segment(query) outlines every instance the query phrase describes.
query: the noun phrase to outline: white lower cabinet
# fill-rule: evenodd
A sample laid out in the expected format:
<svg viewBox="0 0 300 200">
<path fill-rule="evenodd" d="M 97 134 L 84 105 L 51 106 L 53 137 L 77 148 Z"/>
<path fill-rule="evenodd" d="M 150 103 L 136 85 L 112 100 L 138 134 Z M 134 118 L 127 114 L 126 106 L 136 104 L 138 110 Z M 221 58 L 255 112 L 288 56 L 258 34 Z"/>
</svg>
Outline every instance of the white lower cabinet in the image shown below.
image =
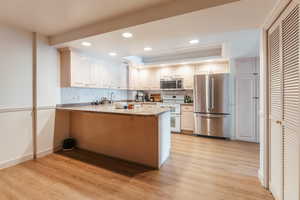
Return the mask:
<svg viewBox="0 0 300 200">
<path fill-rule="evenodd" d="M 182 105 L 181 108 L 181 130 L 184 131 L 194 131 L 194 117 L 193 106 L 189 105 Z"/>
</svg>

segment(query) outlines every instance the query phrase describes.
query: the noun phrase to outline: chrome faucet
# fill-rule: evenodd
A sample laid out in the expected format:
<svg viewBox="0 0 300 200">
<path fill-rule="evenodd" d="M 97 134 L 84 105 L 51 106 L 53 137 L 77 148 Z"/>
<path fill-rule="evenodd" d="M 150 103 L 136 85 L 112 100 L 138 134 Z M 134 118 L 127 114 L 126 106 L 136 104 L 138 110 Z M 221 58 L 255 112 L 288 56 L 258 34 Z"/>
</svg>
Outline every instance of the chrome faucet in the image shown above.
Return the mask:
<svg viewBox="0 0 300 200">
<path fill-rule="evenodd" d="M 113 96 L 114 92 L 111 92 L 110 95 L 110 102 L 112 105 L 113 101 Z"/>
</svg>

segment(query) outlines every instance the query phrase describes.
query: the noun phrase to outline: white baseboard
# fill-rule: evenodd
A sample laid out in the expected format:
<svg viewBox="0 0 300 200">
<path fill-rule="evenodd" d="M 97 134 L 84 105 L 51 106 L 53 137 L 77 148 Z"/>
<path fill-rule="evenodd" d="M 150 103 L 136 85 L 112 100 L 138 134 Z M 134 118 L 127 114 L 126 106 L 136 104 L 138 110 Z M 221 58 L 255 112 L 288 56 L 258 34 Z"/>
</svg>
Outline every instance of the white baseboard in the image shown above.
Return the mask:
<svg viewBox="0 0 300 200">
<path fill-rule="evenodd" d="M 63 146 L 60 145 L 56 146 L 56 147 L 41 151 L 37 153 L 37 158 L 40 158 L 48 155 L 58 151 L 62 149 L 62 147 Z"/>
<path fill-rule="evenodd" d="M 0 169 L 2 169 L 14 166 L 29 160 L 32 160 L 33 158 L 33 154 L 28 154 L 30 155 L 25 155 L 21 157 L 19 157 L 15 159 L 8 160 L 0 162 Z"/>
<path fill-rule="evenodd" d="M 264 175 L 261 169 L 259 169 L 258 172 L 258 178 L 261 184 L 261 185 L 265 187 L 264 179 Z"/>
<path fill-rule="evenodd" d="M 2 169 L 14 166 L 19 164 L 33 159 L 33 154 L 28 154 L 30 155 L 25 155 L 21 157 L 14 159 L 3 161 L 0 162 L 0 169 Z M 62 146 L 60 145 L 54 148 L 53 148 L 38 152 L 37 154 L 37 158 L 40 158 L 48 155 L 58 151 L 62 149 Z"/>
</svg>

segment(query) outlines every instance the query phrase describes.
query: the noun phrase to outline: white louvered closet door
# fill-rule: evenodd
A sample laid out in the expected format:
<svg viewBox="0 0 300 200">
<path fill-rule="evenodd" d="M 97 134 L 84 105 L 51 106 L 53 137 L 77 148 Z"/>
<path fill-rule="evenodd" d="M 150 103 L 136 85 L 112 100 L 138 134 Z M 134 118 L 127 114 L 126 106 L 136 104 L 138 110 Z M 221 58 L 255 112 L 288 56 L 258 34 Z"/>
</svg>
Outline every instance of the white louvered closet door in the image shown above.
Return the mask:
<svg viewBox="0 0 300 200">
<path fill-rule="evenodd" d="M 269 48 L 270 86 L 270 174 L 270 189 L 276 199 L 281 200 L 300 200 L 300 110 L 300 58 L 299 21 L 300 13 L 299 0 L 294 0 L 288 7 L 269 31 Z"/>
<path fill-rule="evenodd" d="M 281 41 L 281 25 L 277 23 L 270 29 L 268 38 L 269 38 L 268 44 L 269 52 L 269 57 L 270 75 L 269 82 L 270 80 L 269 89 L 270 93 L 269 97 L 270 101 L 270 162 L 270 189 L 274 196 L 278 200 L 283 200 L 283 132 L 281 123 L 282 119 L 283 112 L 282 91 L 282 74 Z"/>
<path fill-rule="evenodd" d="M 299 189 L 300 186 L 299 181 L 300 173 L 299 175 L 300 150 L 299 146 L 300 124 L 300 107 L 299 103 L 300 97 L 299 78 L 300 80 L 299 59 L 299 4 L 295 1 L 283 15 L 282 26 L 282 54 L 283 76 L 283 124 L 284 146 L 284 186 L 284 200 L 300 200 Z"/>
</svg>

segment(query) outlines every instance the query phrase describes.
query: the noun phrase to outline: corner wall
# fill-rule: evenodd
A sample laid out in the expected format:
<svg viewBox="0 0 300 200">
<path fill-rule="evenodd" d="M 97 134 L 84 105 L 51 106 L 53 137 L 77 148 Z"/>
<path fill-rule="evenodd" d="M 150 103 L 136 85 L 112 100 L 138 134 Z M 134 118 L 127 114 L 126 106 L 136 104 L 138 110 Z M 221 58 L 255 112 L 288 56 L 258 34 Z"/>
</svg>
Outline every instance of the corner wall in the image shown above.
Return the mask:
<svg viewBox="0 0 300 200">
<path fill-rule="evenodd" d="M 60 91 L 60 63 L 59 54 L 56 48 L 49 45 L 49 42 L 47 37 L 38 34 L 37 37 L 37 145 L 37 156 L 40 157 L 48 154 L 53 152 L 61 146 L 61 141 L 68 136 L 68 132 L 67 132 L 60 128 L 58 132 L 56 117 L 57 119 L 59 117 L 57 113 L 55 108 L 56 104 L 60 104 L 61 100 Z"/>
<path fill-rule="evenodd" d="M 0 136 L 0 168 L 7 167 L 32 158 L 32 154 L 33 150 L 32 145 L 32 118 L 31 114 L 32 108 L 32 33 L 0 24 L 0 75 L 0 125 L 1 129 Z"/>
<path fill-rule="evenodd" d="M 1 44 L 0 49 L 0 121 L 1 132 L 0 133 L 0 169 L 14 165 L 27 160 L 33 159 L 33 119 L 32 115 L 33 101 L 33 33 L 12 27 L 0 24 L 0 40 Z M 57 116 L 55 109 L 56 104 L 60 103 L 59 72 L 59 63 L 58 54 L 55 48 L 48 45 L 48 39 L 38 34 L 37 41 L 37 135 L 37 149 L 38 157 L 52 152 L 55 148 L 60 146 L 61 140 L 65 138 L 68 134 L 63 127 L 59 127 L 58 134 L 55 135 L 56 130 L 55 123 Z"/>
</svg>

